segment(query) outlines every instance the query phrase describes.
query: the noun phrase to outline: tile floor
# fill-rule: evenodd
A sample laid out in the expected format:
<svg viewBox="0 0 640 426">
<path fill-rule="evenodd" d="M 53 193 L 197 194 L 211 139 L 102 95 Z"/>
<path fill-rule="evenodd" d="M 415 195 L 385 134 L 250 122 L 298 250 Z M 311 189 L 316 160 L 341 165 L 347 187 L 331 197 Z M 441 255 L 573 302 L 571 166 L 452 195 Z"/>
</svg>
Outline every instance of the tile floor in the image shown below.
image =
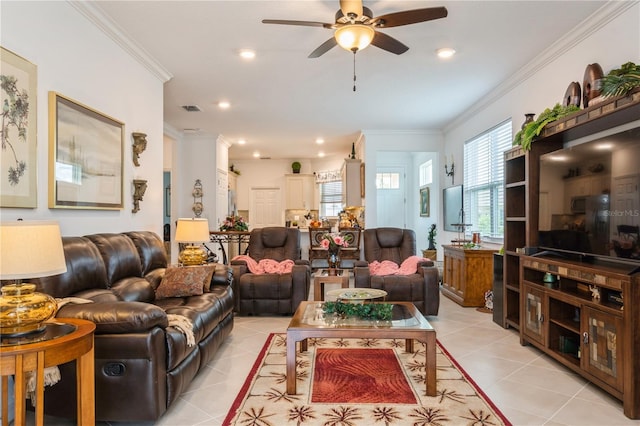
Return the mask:
<svg viewBox="0 0 640 426">
<path fill-rule="evenodd" d="M 438 339 L 514 425 L 535 425 L 558 426 L 562 425 L 597 426 L 640 425 L 640 421 L 633 421 L 624 416 L 621 403 L 530 346 L 520 346 L 518 333 L 512 329 L 505 330 L 493 322 L 491 314 L 479 312 L 474 308 L 463 308 L 443 296 L 438 317 L 427 318 L 437 330 Z M 203 425 L 212 426 L 221 425 L 269 333 L 286 331 L 289 317 L 236 317 L 233 331 L 207 368 L 200 372 L 188 390 L 155 425 L 178 426 Z M 72 423 L 47 418 L 46 424 L 68 425 Z M 333 287 L 327 284 L 325 291 Z M 131 423 L 117 425 L 134 425 Z"/>
</svg>

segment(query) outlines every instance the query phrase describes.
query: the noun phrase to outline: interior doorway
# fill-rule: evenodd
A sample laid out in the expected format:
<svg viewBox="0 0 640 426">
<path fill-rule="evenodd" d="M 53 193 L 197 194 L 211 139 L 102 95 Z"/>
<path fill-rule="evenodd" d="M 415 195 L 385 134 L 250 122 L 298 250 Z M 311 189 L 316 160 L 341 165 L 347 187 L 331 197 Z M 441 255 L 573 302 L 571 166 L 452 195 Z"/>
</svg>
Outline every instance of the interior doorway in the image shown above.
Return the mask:
<svg viewBox="0 0 640 426">
<path fill-rule="evenodd" d="M 406 190 L 406 167 L 398 166 L 389 167 L 385 166 L 381 166 L 377 168 L 376 177 L 377 218 L 377 227 L 389 227 L 406 228 L 407 224 L 406 203 L 407 203 Z"/>
</svg>

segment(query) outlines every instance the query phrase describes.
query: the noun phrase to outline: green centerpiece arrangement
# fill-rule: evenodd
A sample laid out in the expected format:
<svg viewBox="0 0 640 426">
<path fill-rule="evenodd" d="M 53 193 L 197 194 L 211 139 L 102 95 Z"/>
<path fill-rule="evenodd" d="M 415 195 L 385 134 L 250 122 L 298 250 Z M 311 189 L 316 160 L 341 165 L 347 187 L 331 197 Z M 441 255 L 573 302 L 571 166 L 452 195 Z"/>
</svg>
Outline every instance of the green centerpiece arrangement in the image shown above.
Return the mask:
<svg viewBox="0 0 640 426">
<path fill-rule="evenodd" d="M 323 310 L 325 314 L 335 314 L 341 317 L 356 317 L 364 319 L 383 320 L 387 321 L 392 319 L 393 304 L 387 303 L 366 303 L 362 304 L 352 303 L 346 303 L 339 300 L 334 302 L 325 302 L 323 305 Z"/>
</svg>

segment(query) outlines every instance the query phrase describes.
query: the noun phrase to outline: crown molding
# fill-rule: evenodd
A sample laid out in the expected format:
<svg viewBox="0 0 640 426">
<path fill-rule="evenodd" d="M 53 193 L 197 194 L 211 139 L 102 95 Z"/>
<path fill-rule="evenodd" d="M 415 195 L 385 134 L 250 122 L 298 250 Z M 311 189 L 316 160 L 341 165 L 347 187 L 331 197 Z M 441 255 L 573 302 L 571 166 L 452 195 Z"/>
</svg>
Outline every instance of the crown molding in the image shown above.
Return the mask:
<svg viewBox="0 0 640 426">
<path fill-rule="evenodd" d="M 88 1 L 69 1 L 67 2 L 109 37 L 126 52 L 146 68 L 164 84 L 174 76 L 165 68 L 142 47 L 136 42 L 99 7 L 92 2 Z"/>
<path fill-rule="evenodd" d="M 629 9 L 639 4 L 638 0 L 632 1 L 609 1 L 562 37 L 539 54 L 532 60 L 507 79 L 492 89 L 476 103 L 443 127 L 443 132 L 447 133 L 465 122 L 521 84 L 567 52 Z"/>
</svg>

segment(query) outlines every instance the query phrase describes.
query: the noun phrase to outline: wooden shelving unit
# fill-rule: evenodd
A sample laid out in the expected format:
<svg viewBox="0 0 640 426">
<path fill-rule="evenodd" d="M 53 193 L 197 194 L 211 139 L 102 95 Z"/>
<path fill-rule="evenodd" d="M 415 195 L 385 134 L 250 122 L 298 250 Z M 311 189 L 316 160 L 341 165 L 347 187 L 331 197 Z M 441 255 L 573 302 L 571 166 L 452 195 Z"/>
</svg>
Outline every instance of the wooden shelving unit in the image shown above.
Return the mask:
<svg viewBox="0 0 640 426">
<path fill-rule="evenodd" d="M 502 304 L 503 326 L 519 329 L 522 344 L 534 345 L 561 363 L 623 401 L 625 415 L 634 419 L 640 419 L 640 339 L 636 336 L 640 326 L 640 272 L 624 266 L 599 262 L 590 264 L 556 258 L 528 256 L 537 249 L 539 221 L 540 156 L 560 149 L 570 142 L 640 121 L 640 89 L 624 97 L 613 98 L 549 124 L 538 139 L 534 140 L 529 152 L 517 147 L 505 152 L 505 223 Z M 544 275 L 548 272 L 560 278 L 556 286 L 544 282 Z M 599 287 L 601 294 L 600 300 L 592 297 L 589 286 Z"/>
<path fill-rule="evenodd" d="M 591 264 L 547 256 L 535 257 L 522 255 L 521 260 L 521 296 L 522 308 L 521 341 L 537 347 L 562 364 L 592 382 L 623 402 L 625 416 L 636 419 L 640 418 L 640 345 L 637 340 L 638 318 L 640 307 L 640 268 L 632 266 L 604 262 Z M 553 284 L 544 281 L 545 274 L 551 274 L 557 278 Z M 599 299 L 593 296 L 589 288 L 597 288 L 600 295 Z"/>
</svg>

